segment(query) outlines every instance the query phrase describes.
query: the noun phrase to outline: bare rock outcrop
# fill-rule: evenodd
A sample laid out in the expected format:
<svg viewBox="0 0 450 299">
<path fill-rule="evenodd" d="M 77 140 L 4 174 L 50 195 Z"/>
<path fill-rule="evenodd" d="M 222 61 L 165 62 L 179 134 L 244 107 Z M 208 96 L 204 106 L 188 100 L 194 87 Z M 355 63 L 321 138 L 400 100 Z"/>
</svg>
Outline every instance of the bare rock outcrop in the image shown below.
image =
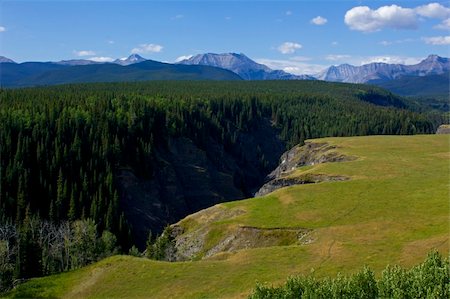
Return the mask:
<svg viewBox="0 0 450 299">
<path fill-rule="evenodd" d="M 344 176 L 337 176 L 322 174 L 307 174 L 296 177 L 288 177 L 297 167 L 319 164 L 329 162 L 335 162 L 350 161 L 357 158 L 342 154 L 335 150 L 336 146 L 325 143 L 306 142 L 303 146 L 298 145 L 284 153 L 281 157 L 279 166 L 267 176 L 267 182 L 255 193 L 255 197 L 263 196 L 276 190 L 283 187 L 299 184 L 305 184 L 322 182 L 327 181 L 342 181 L 350 179 Z"/>
<path fill-rule="evenodd" d="M 303 228 L 274 228 L 254 227 L 239 225 L 227 225 L 217 228 L 214 223 L 227 221 L 246 213 L 244 210 L 218 205 L 214 206 L 191 215 L 182 221 L 171 226 L 173 243 L 165 258 L 169 261 L 181 261 L 208 258 L 220 258 L 222 253 L 229 253 L 249 248 L 290 245 L 295 244 L 306 245 L 314 241 L 311 229 Z M 283 154 L 280 159 L 280 165 L 266 177 L 268 182 L 261 187 L 255 196 L 261 196 L 280 188 L 292 185 L 315 183 L 327 181 L 342 181 L 350 179 L 345 176 L 305 172 L 305 173 L 293 176 L 292 172 L 300 166 L 311 165 L 329 162 L 340 162 L 357 159 L 354 157 L 345 155 L 336 150 L 336 146 L 326 143 L 306 142 L 305 146 L 296 146 Z"/>
<path fill-rule="evenodd" d="M 450 134 L 450 124 L 444 124 L 439 126 L 436 132 L 436 134 Z"/>
</svg>

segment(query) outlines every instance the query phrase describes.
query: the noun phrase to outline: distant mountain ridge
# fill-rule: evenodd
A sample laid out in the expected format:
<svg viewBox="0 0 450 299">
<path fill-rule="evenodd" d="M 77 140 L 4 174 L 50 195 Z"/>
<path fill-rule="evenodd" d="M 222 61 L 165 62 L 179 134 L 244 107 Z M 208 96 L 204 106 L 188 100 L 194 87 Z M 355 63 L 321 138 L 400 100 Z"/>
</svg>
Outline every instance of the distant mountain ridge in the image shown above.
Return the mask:
<svg viewBox="0 0 450 299">
<path fill-rule="evenodd" d="M 122 58 L 114 60 L 113 63 L 119 64 L 125 66 L 129 65 L 146 61 L 148 59 L 146 59 L 141 56 L 137 54 L 132 54 L 126 58 Z"/>
<path fill-rule="evenodd" d="M 72 66 L 83 65 L 98 64 L 101 62 L 96 62 L 91 60 L 83 59 L 74 59 L 72 60 L 64 60 L 56 62 L 49 62 L 52 63 L 62 65 Z"/>
<path fill-rule="evenodd" d="M 6 57 L 2 56 L 0 56 L 0 63 L 15 63 L 14 61 Z"/>
<path fill-rule="evenodd" d="M 418 64 L 412 65 L 377 63 L 372 63 L 359 66 L 355 66 L 347 64 L 343 64 L 338 66 L 331 66 L 316 76 L 318 79 L 327 81 L 351 83 L 361 83 L 386 81 L 393 80 L 406 76 L 420 76 L 439 75 L 450 71 L 450 59 L 434 55 L 430 55 Z"/>
<path fill-rule="evenodd" d="M 179 64 L 192 65 L 204 65 L 217 67 L 229 70 L 237 74 L 245 80 L 315 80 L 314 77 L 306 75 L 295 75 L 279 70 L 273 70 L 265 65 L 257 63 L 245 55 L 244 54 L 230 53 L 217 54 L 213 53 L 208 53 L 204 54 L 199 54 L 187 59 L 180 61 Z"/>
<path fill-rule="evenodd" d="M 444 73 L 435 75 L 435 74 L 424 76 L 403 76 L 397 79 L 388 81 L 380 81 L 382 82 L 375 81 L 369 83 L 371 84 L 376 85 L 388 90 L 396 94 L 404 96 L 418 96 L 441 95 L 447 95 L 447 99 L 450 92 L 450 75 L 448 71 Z"/>
<path fill-rule="evenodd" d="M 159 80 L 242 80 L 239 76 L 232 72 L 227 70 L 208 66 L 168 64 L 150 60 L 146 60 L 138 63 L 133 63 L 125 66 L 113 63 L 100 63 L 78 64 L 64 62 L 60 63 L 39 62 L 13 63 L 0 63 L 0 87 L 17 87 L 49 85 L 73 83 L 108 82 L 129 82 Z"/>
<path fill-rule="evenodd" d="M 145 59 L 137 54 L 133 54 L 128 57 L 117 59 L 111 62 L 101 62 L 85 59 L 64 60 L 56 62 L 33 62 L 17 63 L 6 57 L 0 55 L 0 80 L 1 86 L 29 86 L 44 80 L 46 75 L 38 79 L 32 77 L 38 74 L 59 70 L 66 67 L 95 66 L 102 65 L 101 70 L 113 70 L 119 74 L 102 74 L 106 77 L 102 81 L 115 80 L 131 80 L 158 79 L 157 73 L 143 74 L 135 78 L 136 73 L 131 71 L 134 75 L 123 75 L 124 70 L 114 68 L 109 66 L 127 67 L 147 62 L 163 64 L 167 66 L 205 66 L 230 71 L 245 80 L 321 80 L 334 82 L 355 83 L 369 83 L 381 86 L 387 82 L 392 82 L 395 90 L 400 90 L 405 78 L 411 86 L 411 77 L 425 77 L 442 75 L 450 73 L 450 59 L 436 55 L 430 55 L 419 63 L 414 65 L 378 63 L 372 63 L 359 66 L 344 64 L 337 66 L 331 66 L 315 76 L 290 74 L 282 70 L 273 70 L 265 65 L 257 63 L 242 53 L 227 53 L 221 54 L 207 53 L 197 55 L 174 64 L 163 63 Z M 430 80 L 419 80 L 429 95 L 437 85 L 440 91 L 448 89 L 448 84 L 440 79 L 438 83 L 434 83 Z M 85 80 L 91 80 L 96 77 L 95 82 L 100 82 L 99 74 L 92 74 Z M 401 90 L 400 94 L 404 94 L 408 91 L 417 90 L 417 88 L 407 87 L 407 91 Z M 172 81 L 172 77 L 163 75 L 159 78 Z M 219 78 L 229 78 L 229 74 L 224 76 L 220 75 Z M 177 75 L 173 80 L 183 79 Z M 44 84 L 52 84 L 53 80 Z M 173 71 L 177 67 L 170 67 Z M 213 75 L 212 80 L 217 80 Z M 85 78 L 81 76 L 77 80 Z M 184 79 L 192 79 L 188 76 Z M 76 72 L 81 71 L 76 68 Z"/>
</svg>

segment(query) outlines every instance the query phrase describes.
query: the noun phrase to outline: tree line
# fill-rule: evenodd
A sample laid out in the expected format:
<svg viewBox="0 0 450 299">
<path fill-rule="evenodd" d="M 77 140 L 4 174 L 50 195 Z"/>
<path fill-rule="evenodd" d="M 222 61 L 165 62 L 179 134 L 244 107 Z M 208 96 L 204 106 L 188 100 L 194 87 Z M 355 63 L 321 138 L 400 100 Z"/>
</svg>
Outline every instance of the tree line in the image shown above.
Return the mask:
<svg viewBox="0 0 450 299">
<path fill-rule="evenodd" d="M 114 234 L 105 229 L 99 236 L 96 224 L 90 219 L 78 220 L 73 222 L 63 221 L 56 223 L 41 219 L 28 213 L 20 225 L 6 222 L 0 223 L 0 292 L 9 290 L 17 279 L 24 279 L 57 273 L 82 267 L 105 257 L 118 253 L 117 239 Z"/>
</svg>

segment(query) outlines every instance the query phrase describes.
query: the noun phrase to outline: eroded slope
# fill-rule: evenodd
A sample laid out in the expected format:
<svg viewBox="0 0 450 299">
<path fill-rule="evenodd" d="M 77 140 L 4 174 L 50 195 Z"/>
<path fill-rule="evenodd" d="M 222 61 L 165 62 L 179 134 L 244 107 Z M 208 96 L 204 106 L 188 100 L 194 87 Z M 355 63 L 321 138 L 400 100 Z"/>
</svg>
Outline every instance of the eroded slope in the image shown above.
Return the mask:
<svg viewBox="0 0 450 299">
<path fill-rule="evenodd" d="M 228 237 L 228 231 L 241 231 L 241 235 L 252 241 L 267 233 L 265 241 L 269 242 L 274 234 L 285 231 L 287 243 L 274 243 L 254 248 L 223 248 L 225 252 L 217 253 L 198 261 L 174 262 L 162 262 L 130 257 L 114 257 L 80 270 L 55 276 L 33 280 L 19 287 L 9 296 L 48 297 L 68 297 L 75 290 L 78 297 L 89 298 L 145 297 L 160 298 L 245 298 L 258 281 L 277 284 L 285 280 L 287 276 L 302 273 L 311 273 L 313 268 L 316 276 L 333 275 L 338 272 L 351 273 L 367 264 L 378 273 L 388 264 L 412 265 L 421 261 L 431 248 L 436 248 L 444 254 L 448 252 L 449 240 L 448 221 L 449 201 L 449 181 L 448 163 L 450 159 L 449 135 L 428 135 L 423 136 L 385 136 L 334 138 L 311 141 L 335 145 L 337 151 L 347 156 L 355 156 L 357 160 L 335 163 L 326 163 L 300 167 L 293 174 L 305 172 L 347 176 L 351 179 L 346 181 L 298 185 L 280 189 L 266 196 L 217 205 L 187 217 L 177 224 L 184 229 L 183 237 L 188 238 L 205 229 L 205 239 L 197 256 L 205 257 L 207 252 L 222 243 Z M 303 230 L 305 236 L 300 241 L 296 229 Z"/>
</svg>

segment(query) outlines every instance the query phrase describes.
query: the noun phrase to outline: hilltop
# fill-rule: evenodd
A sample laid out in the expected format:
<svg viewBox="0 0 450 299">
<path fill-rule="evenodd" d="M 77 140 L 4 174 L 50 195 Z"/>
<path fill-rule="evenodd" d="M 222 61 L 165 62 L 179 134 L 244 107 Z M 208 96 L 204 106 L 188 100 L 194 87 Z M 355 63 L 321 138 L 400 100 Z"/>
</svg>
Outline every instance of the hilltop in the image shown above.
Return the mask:
<svg viewBox="0 0 450 299">
<path fill-rule="evenodd" d="M 205 241 L 193 261 L 181 262 L 162 262 L 127 256 L 115 256 L 79 270 L 45 278 L 34 279 L 21 285 L 11 293 L 8 297 L 105 297 L 202 298 L 206 297 L 241 298 L 248 295 L 257 282 L 281 283 L 289 275 L 314 272 L 317 277 L 332 275 L 338 272 L 352 273 L 366 264 L 379 273 L 387 264 L 397 263 L 407 267 L 419 262 L 432 247 L 446 254 L 449 244 L 448 229 L 449 191 L 447 162 L 449 158 L 448 135 L 421 135 L 417 136 L 383 136 L 310 139 L 307 144 L 326 144 L 330 153 L 353 158 L 348 161 L 321 163 L 298 168 L 288 174 L 292 178 L 308 175 L 345 176 L 349 180 L 296 185 L 281 189 L 262 197 L 217 205 L 189 216 L 177 224 L 183 231 L 175 240 L 179 241 L 183 237 L 187 240 L 200 231 L 204 231 Z M 250 246 L 232 249 L 224 247 L 213 254 L 206 254 L 226 241 L 237 232 L 247 230 L 260 230 L 264 236 L 272 236 L 273 244 L 265 244 L 256 238 Z"/>
<path fill-rule="evenodd" d="M 87 60 L 76 60 L 56 62 L 27 62 L 18 64 L 16 63 L 0 63 L 1 74 L 0 87 L 20 87 L 50 85 L 73 83 L 114 82 L 129 82 L 161 80 L 242 80 L 239 76 L 232 72 L 227 70 L 208 66 L 194 65 L 183 65 L 163 63 L 151 60 L 143 60 L 142 57 L 131 56 L 127 59 L 123 60 L 119 60 L 115 63 L 98 63 Z"/>
</svg>

